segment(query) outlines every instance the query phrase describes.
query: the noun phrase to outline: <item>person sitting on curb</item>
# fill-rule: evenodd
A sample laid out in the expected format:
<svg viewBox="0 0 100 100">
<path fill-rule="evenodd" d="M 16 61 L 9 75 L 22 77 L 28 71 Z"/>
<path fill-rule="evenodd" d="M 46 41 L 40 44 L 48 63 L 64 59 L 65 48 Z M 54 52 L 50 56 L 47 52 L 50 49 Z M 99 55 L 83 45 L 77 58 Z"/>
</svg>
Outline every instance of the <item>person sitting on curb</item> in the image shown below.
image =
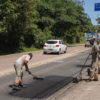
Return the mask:
<svg viewBox="0 0 100 100">
<path fill-rule="evenodd" d="M 28 69 L 28 63 L 32 58 L 33 54 L 32 56 L 32 53 L 28 53 L 28 54 L 22 56 L 15 61 L 14 66 L 16 74 L 16 78 L 14 82 L 14 86 L 19 87 L 17 86 L 23 87 L 23 81 L 22 83 L 23 75 L 23 69 L 22 71 L 24 65 L 26 70 L 30 75 L 29 67 Z"/>
</svg>

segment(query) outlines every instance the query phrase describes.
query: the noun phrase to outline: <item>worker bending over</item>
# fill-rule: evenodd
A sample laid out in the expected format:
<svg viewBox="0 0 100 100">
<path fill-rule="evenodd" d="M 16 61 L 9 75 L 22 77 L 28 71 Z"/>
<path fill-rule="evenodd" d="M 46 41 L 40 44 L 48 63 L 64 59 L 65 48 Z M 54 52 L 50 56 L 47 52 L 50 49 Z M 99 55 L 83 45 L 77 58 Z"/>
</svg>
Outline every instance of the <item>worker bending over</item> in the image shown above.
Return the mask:
<svg viewBox="0 0 100 100">
<path fill-rule="evenodd" d="M 22 56 L 15 61 L 14 66 L 16 74 L 16 78 L 14 84 L 15 86 L 19 86 L 23 87 L 23 81 L 22 83 L 23 73 L 23 66 L 25 66 L 25 70 L 29 73 L 30 73 L 28 66 L 29 59 L 30 61 L 32 58 L 32 53 L 28 53 L 28 54 Z"/>
</svg>

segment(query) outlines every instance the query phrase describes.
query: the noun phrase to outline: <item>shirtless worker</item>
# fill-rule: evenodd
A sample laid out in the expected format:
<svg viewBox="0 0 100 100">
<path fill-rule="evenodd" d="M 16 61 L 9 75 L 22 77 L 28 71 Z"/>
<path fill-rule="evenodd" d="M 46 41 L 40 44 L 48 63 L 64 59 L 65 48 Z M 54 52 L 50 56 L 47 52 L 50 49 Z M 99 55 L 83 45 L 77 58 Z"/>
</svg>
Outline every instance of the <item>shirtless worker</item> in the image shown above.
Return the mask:
<svg viewBox="0 0 100 100">
<path fill-rule="evenodd" d="M 27 63 L 28 65 L 28 63 L 32 58 L 33 54 L 32 56 L 32 53 L 28 53 L 28 54 L 22 56 L 15 61 L 14 66 L 16 74 L 16 78 L 14 82 L 14 86 L 19 87 L 17 86 L 23 87 L 23 81 L 22 83 L 23 73 L 23 66 L 25 66 L 25 70 L 30 74 L 30 73 Z"/>
</svg>

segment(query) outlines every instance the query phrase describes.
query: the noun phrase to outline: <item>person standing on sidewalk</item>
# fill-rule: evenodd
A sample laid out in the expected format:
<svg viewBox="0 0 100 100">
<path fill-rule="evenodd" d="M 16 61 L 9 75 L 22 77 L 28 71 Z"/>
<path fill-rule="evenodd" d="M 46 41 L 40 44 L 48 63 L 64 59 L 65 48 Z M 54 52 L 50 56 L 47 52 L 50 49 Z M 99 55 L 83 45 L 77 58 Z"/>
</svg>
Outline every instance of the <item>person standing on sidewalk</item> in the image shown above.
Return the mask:
<svg viewBox="0 0 100 100">
<path fill-rule="evenodd" d="M 92 52 L 90 53 L 92 56 L 92 60 L 91 64 L 90 73 L 89 80 L 92 80 L 94 77 L 94 80 L 98 81 L 98 68 L 100 64 L 100 39 L 98 39 L 97 42 L 96 41 L 92 47 Z"/>
<path fill-rule="evenodd" d="M 33 55 L 31 54 L 33 53 L 29 53 L 27 54 L 22 56 L 15 61 L 14 66 L 16 74 L 16 78 L 14 84 L 14 86 L 18 86 L 16 87 L 20 86 L 23 87 L 22 79 L 23 77 L 23 67 L 24 65 L 26 70 L 30 75 L 29 71 L 30 72 L 28 67 L 28 63 L 30 59 L 31 60 Z"/>
</svg>

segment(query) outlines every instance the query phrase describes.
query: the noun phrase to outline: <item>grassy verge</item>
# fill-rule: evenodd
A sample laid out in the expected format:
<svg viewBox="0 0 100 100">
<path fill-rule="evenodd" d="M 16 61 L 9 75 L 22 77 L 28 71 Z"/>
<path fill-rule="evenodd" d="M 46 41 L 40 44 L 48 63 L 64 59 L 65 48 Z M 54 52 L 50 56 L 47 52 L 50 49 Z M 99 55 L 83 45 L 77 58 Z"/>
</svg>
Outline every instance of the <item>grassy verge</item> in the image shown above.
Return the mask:
<svg viewBox="0 0 100 100">
<path fill-rule="evenodd" d="M 40 49 L 32 47 L 28 48 L 29 47 L 23 47 L 21 48 L 16 50 L 10 49 L 7 48 L 3 50 L 4 49 L 0 50 L 0 55 L 15 54 L 14 53 L 29 52 L 34 51 L 42 50 L 42 48 Z M 84 44 L 84 42 L 79 42 L 81 43 L 74 43 L 70 44 L 68 43 L 65 45 L 69 46 L 73 45 Z"/>
<path fill-rule="evenodd" d="M 34 51 L 43 50 L 41 49 L 43 48 L 39 49 L 33 47 L 27 48 L 29 47 L 23 47 L 19 49 L 14 50 L 16 49 L 12 50 L 14 49 L 10 49 L 6 48 L 6 50 L 4 49 L 5 50 L 0 50 L 0 55 L 1 55 L 14 54 L 15 53 L 28 52 Z"/>
<path fill-rule="evenodd" d="M 69 46 L 74 45 L 82 44 L 86 43 L 83 41 L 79 43 L 70 43 L 72 44 L 68 43 L 65 45 Z"/>
<path fill-rule="evenodd" d="M 31 48 L 26 47 L 22 47 L 24 48 L 20 49 L 20 52 L 26 52 L 35 51 L 42 50 L 42 47 L 41 49 L 30 47 Z"/>
</svg>

